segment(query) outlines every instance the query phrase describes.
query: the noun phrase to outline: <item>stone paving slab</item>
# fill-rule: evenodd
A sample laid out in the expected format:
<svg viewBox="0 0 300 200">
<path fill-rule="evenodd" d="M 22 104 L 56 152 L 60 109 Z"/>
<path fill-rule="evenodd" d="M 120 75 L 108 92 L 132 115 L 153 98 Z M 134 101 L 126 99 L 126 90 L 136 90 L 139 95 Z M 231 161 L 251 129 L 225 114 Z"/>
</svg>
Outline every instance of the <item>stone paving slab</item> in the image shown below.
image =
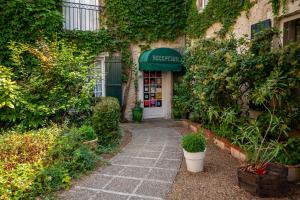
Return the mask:
<svg viewBox="0 0 300 200">
<path fill-rule="evenodd" d="M 133 135 L 132 140 L 118 155 L 111 159 L 111 165 L 107 166 L 103 169 L 98 170 L 89 176 L 80 181 L 69 190 L 60 195 L 58 199 L 72 200 L 70 199 L 105 200 L 161 200 L 165 198 L 173 183 L 181 163 L 183 154 L 180 145 L 180 134 L 176 132 L 174 128 L 165 125 L 173 125 L 170 120 L 167 121 L 161 120 L 161 122 L 148 122 L 140 124 L 126 124 L 126 128 L 132 131 Z"/>
</svg>

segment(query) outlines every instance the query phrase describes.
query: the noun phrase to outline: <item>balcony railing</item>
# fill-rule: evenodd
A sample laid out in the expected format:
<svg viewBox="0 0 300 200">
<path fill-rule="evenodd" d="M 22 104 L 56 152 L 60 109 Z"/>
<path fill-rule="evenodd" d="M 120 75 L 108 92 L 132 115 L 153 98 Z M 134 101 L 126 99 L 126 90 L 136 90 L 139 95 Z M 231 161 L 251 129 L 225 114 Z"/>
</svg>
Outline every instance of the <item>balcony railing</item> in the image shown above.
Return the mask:
<svg viewBox="0 0 300 200">
<path fill-rule="evenodd" d="M 91 31 L 95 31 L 99 29 L 100 27 L 100 16 L 103 10 L 103 8 L 100 4 L 99 0 L 64 0 L 63 3 L 64 28 L 66 30 L 76 30 Z"/>
</svg>

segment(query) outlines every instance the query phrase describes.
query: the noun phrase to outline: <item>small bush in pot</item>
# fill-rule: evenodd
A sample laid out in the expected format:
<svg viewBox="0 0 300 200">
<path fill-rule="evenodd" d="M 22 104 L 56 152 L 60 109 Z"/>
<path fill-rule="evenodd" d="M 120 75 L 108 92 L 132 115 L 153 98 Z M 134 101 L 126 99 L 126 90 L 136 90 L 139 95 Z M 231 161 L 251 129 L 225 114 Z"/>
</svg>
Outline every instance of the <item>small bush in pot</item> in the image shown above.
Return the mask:
<svg viewBox="0 0 300 200">
<path fill-rule="evenodd" d="M 137 101 L 134 108 L 132 110 L 132 120 L 135 122 L 141 122 L 143 118 L 143 108 L 141 106 L 141 102 L 139 101 Z"/>
<path fill-rule="evenodd" d="M 203 167 L 206 148 L 206 140 L 202 132 L 198 132 L 200 133 L 185 135 L 182 139 L 182 145 L 187 166 L 187 170 L 191 172 L 198 172 L 203 171 Z"/>
<path fill-rule="evenodd" d="M 279 197 L 287 195 L 288 189 L 287 179 L 288 171 L 284 165 L 273 163 L 276 159 L 277 155 L 282 151 L 283 146 L 278 139 L 274 139 L 267 137 L 271 134 L 271 130 L 277 130 L 279 136 L 286 132 L 286 127 L 282 128 L 282 121 L 275 115 L 270 111 L 271 117 L 267 129 L 263 129 L 258 126 L 258 122 L 254 120 L 253 124 L 240 128 L 240 133 L 238 137 L 243 143 L 239 144 L 248 151 L 249 164 L 239 167 L 237 172 L 238 176 L 238 182 L 239 186 L 254 195 L 262 197 Z"/>
</svg>

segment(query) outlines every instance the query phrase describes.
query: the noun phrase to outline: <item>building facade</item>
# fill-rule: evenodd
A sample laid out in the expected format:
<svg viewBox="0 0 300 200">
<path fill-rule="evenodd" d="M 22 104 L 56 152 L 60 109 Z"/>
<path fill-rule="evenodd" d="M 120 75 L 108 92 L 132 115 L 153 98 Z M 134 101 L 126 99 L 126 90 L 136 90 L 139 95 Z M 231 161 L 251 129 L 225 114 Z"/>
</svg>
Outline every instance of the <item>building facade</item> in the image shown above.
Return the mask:
<svg viewBox="0 0 300 200">
<path fill-rule="evenodd" d="M 139 43 L 132 43 L 130 47 L 133 63 L 137 71 L 130 83 L 130 87 L 127 94 L 125 95 L 124 85 L 118 79 L 117 83 L 111 83 L 114 87 L 109 88 L 104 84 L 108 84 L 109 74 L 116 71 L 122 65 L 113 65 L 115 70 L 111 70 L 108 66 L 110 62 L 108 61 L 109 57 L 108 53 L 104 53 L 99 56 L 96 67 L 99 76 L 95 90 L 96 96 L 119 96 L 120 102 L 124 102 L 124 97 L 126 96 L 125 118 L 130 121 L 132 117 L 131 109 L 135 106 L 137 100 L 141 102 L 141 105 L 144 109 L 144 119 L 159 118 L 172 118 L 172 112 L 173 75 L 175 70 L 166 67 L 174 61 L 171 55 L 155 55 L 156 63 L 160 63 L 160 68 L 150 68 L 146 70 L 142 68 L 141 58 L 146 52 L 140 47 L 145 44 L 141 42 Z M 237 38 L 248 36 L 250 39 L 253 32 L 259 31 L 260 27 L 276 27 L 282 32 L 281 43 L 285 44 L 300 41 L 300 0 L 287 0 L 286 5 L 281 7 L 278 15 L 275 17 L 270 0 L 252 0 L 253 6 L 247 11 L 242 11 L 231 28 L 231 33 Z M 99 20 L 99 12 L 102 8 L 101 1 L 95 0 L 69 0 L 65 2 L 63 11 L 65 18 L 64 28 L 68 30 L 78 29 L 95 31 L 100 28 Z M 173 41 L 159 41 L 149 44 L 150 50 L 154 50 L 164 48 L 182 53 L 186 45 L 186 37 L 182 36 Z M 218 37 L 217 32 L 221 30 L 223 25 L 220 23 L 215 23 L 206 30 L 205 37 L 208 38 Z M 209 0 L 194 0 L 198 11 L 202 12 L 209 3 Z M 115 56 L 116 60 L 118 60 L 118 56 Z M 156 52 L 164 52 L 158 50 Z"/>
</svg>

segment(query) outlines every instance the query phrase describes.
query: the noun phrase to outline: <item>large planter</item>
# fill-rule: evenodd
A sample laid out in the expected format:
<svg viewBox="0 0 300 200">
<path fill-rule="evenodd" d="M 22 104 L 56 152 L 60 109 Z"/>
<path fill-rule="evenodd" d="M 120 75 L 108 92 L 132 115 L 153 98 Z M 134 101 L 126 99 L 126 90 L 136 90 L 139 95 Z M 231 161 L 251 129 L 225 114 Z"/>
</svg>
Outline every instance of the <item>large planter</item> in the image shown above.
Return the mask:
<svg viewBox="0 0 300 200">
<path fill-rule="evenodd" d="M 288 173 L 287 169 L 285 166 L 274 164 L 270 164 L 266 169 L 266 173 L 263 175 L 259 175 L 255 173 L 247 171 L 244 167 L 242 167 L 238 168 L 238 185 L 245 190 L 256 196 L 263 197 L 281 197 L 286 195 L 288 191 L 287 173 Z"/>
<path fill-rule="evenodd" d="M 288 181 L 294 182 L 300 180 L 300 164 L 296 165 L 286 165 L 286 166 L 288 169 L 288 178 L 287 176 Z"/>
<path fill-rule="evenodd" d="M 135 122 L 141 122 L 143 118 L 143 108 L 139 107 L 136 107 L 132 109 L 132 120 Z"/>
<path fill-rule="evenodd" d="M 192 153 L 188 152 L 183 149 L 185 158 L 186 160 L 187 170 L 195 173 L 203 171 L 204 162 L 205 154 L 206 150 L 203 152 Z"/>
</svg>

